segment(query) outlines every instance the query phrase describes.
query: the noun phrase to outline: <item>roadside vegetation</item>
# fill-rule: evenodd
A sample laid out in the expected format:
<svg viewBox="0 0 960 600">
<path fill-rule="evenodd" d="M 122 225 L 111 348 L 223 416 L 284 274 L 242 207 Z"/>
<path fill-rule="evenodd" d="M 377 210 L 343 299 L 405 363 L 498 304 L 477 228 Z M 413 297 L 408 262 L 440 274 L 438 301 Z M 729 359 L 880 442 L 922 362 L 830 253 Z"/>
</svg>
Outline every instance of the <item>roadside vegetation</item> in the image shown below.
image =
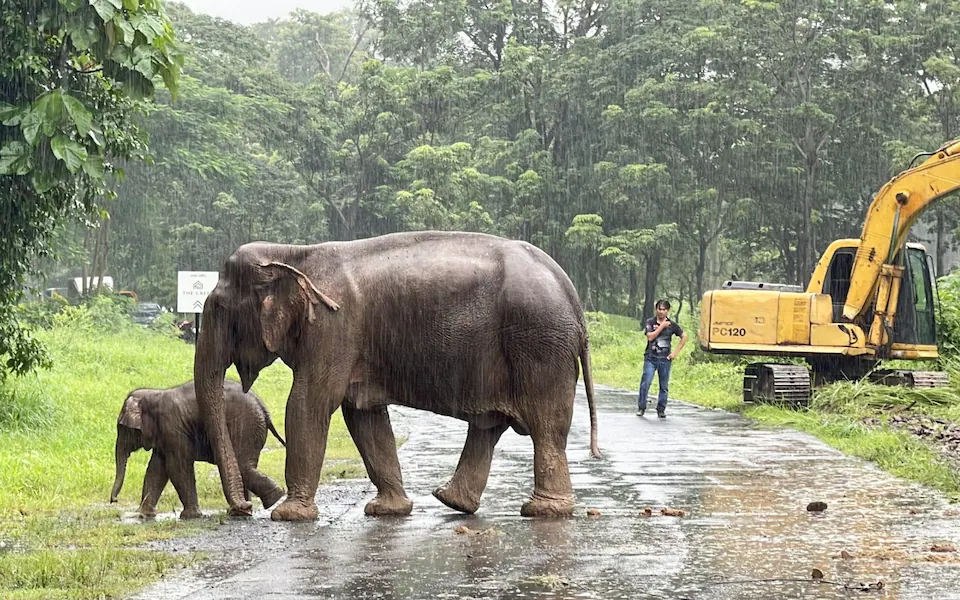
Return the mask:
<svg viewBox="0 0 960 600">
<path fill-rule="evenodd" d="M 117 504 L 107 503 L 114 476 L 114 446 L 117 418 L 126 393 L 138 387 L 172 387 L 192 379 L 194 347 L 178 339 L 169 313 L 147 328 L 131 323 L 124 304 L 100 296 L 79 307 L 51 302 L 20 305 L 20 317 L 35 327 L 30 331 L 49 348 L 53 368 L 9 380 L 0 386 L 0 527 L 0 599 L 67 599 L 116 597 L 160 577 L 170 569 L 198 559 L 197 555 L 173 555 L 141 549 L 144 542 L 184 535 L 219 526 L 226 509 L 216 467 L 201 462 L 195 466 L 201 509 L 214 516 L 187 523 L 171 517 L 181 506 L 172 485 L 168 485 L 157 508 L 162 517 L 153 522 L 139 522 L 135 516 L 149 452 L 139 450 L 130 457 L 125 484 Z M 363 476 L 364 471 L 338 411 L 331 426 L 324 478 Z M 291 381 L 291 371 L 280 361 L 263 371 L 253 390 L 264 400 L 281 435 L 285 432 L 283 409 Z M 269 435 L 259 468 L 283 486 L 284 448 Z M 227 378 L 240 380 L 232 368 Z"/>
</svg>

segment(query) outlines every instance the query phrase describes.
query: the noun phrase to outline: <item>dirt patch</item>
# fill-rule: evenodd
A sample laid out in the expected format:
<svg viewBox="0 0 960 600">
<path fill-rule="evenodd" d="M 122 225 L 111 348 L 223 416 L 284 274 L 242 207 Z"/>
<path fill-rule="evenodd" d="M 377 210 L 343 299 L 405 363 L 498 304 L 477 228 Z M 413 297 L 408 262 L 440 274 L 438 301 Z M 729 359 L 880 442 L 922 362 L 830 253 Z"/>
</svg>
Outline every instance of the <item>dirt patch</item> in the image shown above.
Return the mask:
<svg viewBox="0 0 960 600">
<path fill-rule="evenodd" d="M 951 451 L 960 455 L 960 424 L 931 416 L 910 412 L 893 415 L 889 421 L 891 427 L 909 432 L 918 437 L 938 441 Z"/>
<path fill-rule="evenodd" d="M 889 426 L 896 430 L 906 432 L 930 444 L 940 454 L 949 461 L 954 469 L 960 470 L 960 424 L 943 419 L 911 412 L 906 412 L 893 415 L 888 422 Z"/>
</svg>

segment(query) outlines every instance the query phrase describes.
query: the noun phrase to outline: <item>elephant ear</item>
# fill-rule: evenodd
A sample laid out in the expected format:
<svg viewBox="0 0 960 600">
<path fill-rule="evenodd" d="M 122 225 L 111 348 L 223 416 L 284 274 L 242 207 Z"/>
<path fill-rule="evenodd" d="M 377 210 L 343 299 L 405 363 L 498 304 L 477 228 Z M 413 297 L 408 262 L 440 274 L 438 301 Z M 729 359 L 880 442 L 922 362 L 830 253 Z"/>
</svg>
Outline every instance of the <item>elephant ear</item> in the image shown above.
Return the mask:
<svg viewBox="0 0 960 600">
<path fill-rule="evenodd" d="M 260 317 L 263 341 L 270 352 L 276 352 L 293 323 L 299 318 L 303 310 L 306 310 L 309 322 L 314 322 L 316 318 L 314 306 L 322 302 L 331 311 L 339 310 L 339 305 L 317 289 L 309 277 L 297 269 L 284 263 L 269 262 L 259 265 L 265 270 L 273 273 L 275 280 L 280 280 L 280 284 L 275 289 L 275 293 L 266 296 L 261 303 Z M 295 280 L 296 284 L 291 281 L 291 277 Z"/>
<path fill-rule="evenodd" d="M 294 318 L 294 312 L 293 303 L 279 300 L 276 295 L 269 295 L 263 300 L 260 313 L 260 318 L 263 342 L 270 352 L 276 352 L 290 327 Z"/>
<path fill-rule="evenodd" d="M 140 403 L 140 415 L 142 442 L 145 449 L 150 450 L 156 446 L 161 434 L 159 430 L 158 412 L 162 405 L 159 403 L 163 396 L 155 394 L 143 398 Z"/>
<path fill-rule="evenodd" d="M 126 399 L 117 422 L 123 426 L 133 429 L 142 430 L 142 419 L 139 399 L 131 394 Z"/>
</svg>

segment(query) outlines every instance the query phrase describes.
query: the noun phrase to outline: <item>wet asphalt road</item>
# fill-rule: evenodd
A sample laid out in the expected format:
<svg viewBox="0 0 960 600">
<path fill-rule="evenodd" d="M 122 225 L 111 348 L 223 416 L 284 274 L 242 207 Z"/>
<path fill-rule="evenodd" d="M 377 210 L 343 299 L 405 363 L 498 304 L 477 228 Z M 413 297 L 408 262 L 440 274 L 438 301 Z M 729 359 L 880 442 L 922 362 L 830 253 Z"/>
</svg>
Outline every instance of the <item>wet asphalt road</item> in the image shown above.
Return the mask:
<svg viewBox="0 0 960 600">
<path fill-rule="evenodd" d="M 414 503 L 414 514 L 404 518 L 365 517 L 362 505 L 374 494 L 367 481 L 320 486 L 321 520 L 305 524 L 272 523 L 266 510 L 247 520 L 231 520 L 209 539 L 178 543 L 182 549 L 212 551 L 213 565 L 186 571 L 144 591 L 136 598 L 246 599 L 313 598 L 357 599 L 528 598 L 732 598 L 960 598 L 960 556 L 929 551 L 936 542 L 960 545 L 960 511 L 949 507 L 940 494 L 895 478 L 862 461 L 846 457 L 809 436 L 788 429 L 764 430 L 733 414 L 671 402 L 666 420 L 635 417 L 635 392 L 598 388 L 601 460 L 588 458 L 589 422 L 581 386 L 567 450 L 577 499 L 576 517 L 560 521 L 520 518 L 520 505 L 532 489 L 532 442 L 509 431 L 501 438 L 479 512 L 470 517 L 445 508 L 429 493 L 453 474 L 466 431 L 466 424 L 417 410 L 390 408 L 397 433 L 410 436 L 400 452 L 406 490 Z M 883 590 L 864 592 L 809 580 L 812 568 L 821 569 L 827 580 L 852 585 L 884 581 Z M 807 504 L 817 499 L 829 504 L 824 513 L 807 513 Z M 661 507 L 682 508 L 683 518 L 659 516 Z M 454 533 L 461 524 L 483 535 Z M 601 517 L 587 517 L 587 508 L 599 509 Z M 651 518 L 639 515 L 646 506 L 654 508 Z"/>
</svg>

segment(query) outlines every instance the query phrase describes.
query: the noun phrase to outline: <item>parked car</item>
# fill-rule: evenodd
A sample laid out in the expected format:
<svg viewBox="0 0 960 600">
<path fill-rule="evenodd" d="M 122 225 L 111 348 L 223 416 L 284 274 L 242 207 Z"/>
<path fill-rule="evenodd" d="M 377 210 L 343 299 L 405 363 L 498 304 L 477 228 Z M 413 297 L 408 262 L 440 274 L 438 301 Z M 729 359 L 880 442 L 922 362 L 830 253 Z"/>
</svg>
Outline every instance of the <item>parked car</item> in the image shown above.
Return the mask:
<svg viewBox="0 0 960 600">
<path fill-rule="evenodd" d="M 143 303 L 138 303 L 135 310 L 131 316 L 134 322 L 141 325 L 149 325 L 155 321 L 160 315 L 162 311 L 160 305 L 156 303 L 147 302 Z"/>
</svg>

